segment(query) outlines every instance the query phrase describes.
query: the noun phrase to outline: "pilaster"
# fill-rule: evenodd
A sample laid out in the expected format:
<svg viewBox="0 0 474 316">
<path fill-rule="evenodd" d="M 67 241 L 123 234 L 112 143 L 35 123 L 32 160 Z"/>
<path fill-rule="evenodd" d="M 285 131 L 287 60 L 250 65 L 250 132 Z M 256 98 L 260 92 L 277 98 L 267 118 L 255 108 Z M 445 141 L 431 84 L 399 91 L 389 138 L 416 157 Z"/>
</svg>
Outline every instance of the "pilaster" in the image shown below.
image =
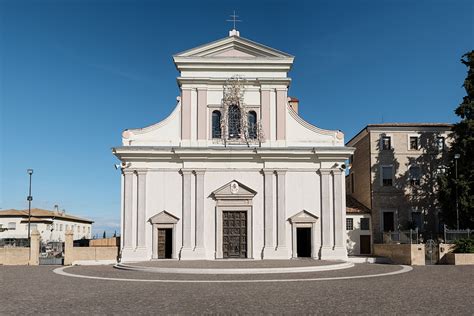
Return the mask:
<svg viewBox="0 0 474 316">
<path fill-rule="evenodd" d="M 122 234 L 123 242 L 123 246 L 124 250 L 131 250 L 133 247 L 132 225 L 133 219 L 132 221 L 133 203 L 133 182 L 134 170 L 123 169 L 124 181 L 124 208 Z"/>
<path fill-rule="evenodd" d="M 274 170 L 263 169 L 264 179 L 264 245 L 263 258 L 267 258 L 272 256 L 275 250 L 274 242 L 273 237 L 273 222 L 274 218 L 273 211 L 274 213 L 273 200 L 273 184 Z"/>
<path fill-rule="evenodd" d="M 198 88 L 197 91 L 197 137 L 198 141 L 206 140 L 207 138 L 206 134 L 207 130 L 207 88 Z"/>
<path fill-rule="evenodd" d="M 270 139 L 270 120 L 271 116 L 270 111 L 270 89 L 261 89 L 261 118 L 264 137 L 265 141 Z"/>
<path fill-rule="evenodd" d="M 189 141 L 191 138 L 191 89 L 189 88 L 182 88 L 181 107 L 181 140 L 184 141 Z"/>
<path fill-rule="evenodd" d="M 136 170 L 137 178 L 137 184 L 138 182 L 137 189 L 137 239 L 136 237 L 137 243 L 137 250 L 145 250 L 146 248 L 145 223 L 146 225 L 146 182 L 147 170 Z"/>
<path fill-rule="evenodd" d="M 204 242 L 204 233 L 205 229 L 204 216 L 204 180 L 205 170 L 196 170 L 194 171 L 196 178 L 196 206 L 195 223 L 196 231 L 195 233 L 196 243 L 194 251 L 195 253 L 194 255 L 196 259 L 204 259 L 206 254 Z"/>
<path fill-rule="evenodd" d="M 282 141 L 286 140 L 286 116 L 287 108 L 286 110 L 287 104 L 287 89 L 276 89 L 276 115 L 277 129 L 276 140 L 278 141 Z"/>
<path fill-rule="evenodd" d="M 191 188 L 192 170 L 182 169 L 181 171 L 183 179 L 183 199 L 182 204 L 183 208 L 182 212 L 183 216 L 182 220 L 182 224 L 183 242 L 180 257 L 188 257 L 192 256 L 192 243 L 191 220 L 191 209 L 192 205 L 191 194 Z"/>
<path fill-rule="evenodd" d="M 332 236 L 334 235 L 333 226 L 332 213 L 331 202 L 330 198 L 332 189 L 331 184 L 331 169 L 321 169 L 319 170 L 321 181 L 321 246 L 321 259 L 324 260 L 332 254 L 332 244 L 333 246 Z"/>
<path fill-rule="evenodd" d="M 286 174 L 287 170 L 281 169 L 276 170 L 277 178 L 277 242 L 276 255 L 278 258 L 287 259 L 289 258 L 288 249 L 286 243 Z"/>
</svg>

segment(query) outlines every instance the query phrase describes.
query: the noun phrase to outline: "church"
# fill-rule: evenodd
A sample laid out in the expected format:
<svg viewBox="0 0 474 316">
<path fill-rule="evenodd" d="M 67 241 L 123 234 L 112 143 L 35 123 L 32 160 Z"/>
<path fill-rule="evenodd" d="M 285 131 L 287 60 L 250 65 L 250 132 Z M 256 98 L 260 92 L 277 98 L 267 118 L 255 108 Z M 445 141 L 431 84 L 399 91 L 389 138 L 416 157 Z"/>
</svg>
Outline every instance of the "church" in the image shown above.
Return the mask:
<svg viewBox="0 0 474 316">
<path fill-rule="evenodd" d="M 287 259 L 303 257 L 325 260 L 347 260 L 346 239 L 345 162 L 354 151 L 344 145 L 344 134 L 338 130 L 323 130 L 309 123 L 299 116 L 297 99 L 287 97 L 291 79 L 288 75 L 295 59 L 292 55 L 242 37 L 234 28 L 227 37 L 174 55 L 173 59 L 179 74 L 177 81 L 180 91 L 175 108 L 167 118 L 153 125 L 137 129 L 127 129 L 122 134 L 122 146 L 113 148 L 113 153 L 121 162 L 122 177 L 121 194 L 121 262 L 160 259 L 198 260 L 232 259 Z"/>
</svg>

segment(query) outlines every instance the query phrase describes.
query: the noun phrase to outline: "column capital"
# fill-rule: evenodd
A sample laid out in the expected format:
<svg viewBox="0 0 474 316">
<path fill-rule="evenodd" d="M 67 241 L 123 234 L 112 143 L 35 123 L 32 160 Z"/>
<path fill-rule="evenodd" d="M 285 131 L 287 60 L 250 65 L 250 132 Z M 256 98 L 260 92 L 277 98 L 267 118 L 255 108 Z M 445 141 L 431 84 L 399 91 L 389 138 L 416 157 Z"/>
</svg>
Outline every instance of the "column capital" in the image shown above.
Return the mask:
<svg viewBox="0 0 474 316">
<path fill-rule="evenodd" d="M 338 175 L 342 174 L 342 170 L 340 169 L 332 169 L 332 171 L 330 171 L 334 174 L 332 175 Z"/>
<path fill-rule="evenodd" d="M 206 87 L 197 87 L 197 89 L 196 87 L 197 91 L 206 91 L 209 89 Z"/>
<path fill-rule="evenodd" d="M 274 173 L 276 171 L 273 169 L 268 169 L 264 168 L 263 170 L 262 168 L 262 173 L 265 175 L 270 175 Z"/>
<path fill-rule="evenodd" d="M 184 169 L 180 169 L 180 173 L 184 175 L 188 175 L 192 173 L 193 171 L 193 169 L 186 169 L 182 168 Z"/>
<path fill-rule="evenodd" d="M 317 170 L 318 173 L 322 175 L 330 175 L 330 174 L 332 170 L 333 169 L 325 168 L 319 168 L 321 169 Z"/>
<path fill-rule="evenodd" d="M 135 172 L 137 175 L 145 175 L 148 171 L 148 169 L 136 169 Z"/>
<path fill-rule="evenodd" d="M 195 175 L 204 175 L 204 174 L 206 171 L 206 169 L 195 169 L 194 171 Z"/>
<path fill-rule="evenodd" d="M 275 169 L 275 171 L 277 174 L 278 175 L 285 175 L 288 170 L 289 169 Z"/>
<path fill-rule="evenodd" d="M 122 169 L 122 173 L 125 175 L 127 175 L 134 174 L 136 170 L 132 169 Z"/>
</svg>

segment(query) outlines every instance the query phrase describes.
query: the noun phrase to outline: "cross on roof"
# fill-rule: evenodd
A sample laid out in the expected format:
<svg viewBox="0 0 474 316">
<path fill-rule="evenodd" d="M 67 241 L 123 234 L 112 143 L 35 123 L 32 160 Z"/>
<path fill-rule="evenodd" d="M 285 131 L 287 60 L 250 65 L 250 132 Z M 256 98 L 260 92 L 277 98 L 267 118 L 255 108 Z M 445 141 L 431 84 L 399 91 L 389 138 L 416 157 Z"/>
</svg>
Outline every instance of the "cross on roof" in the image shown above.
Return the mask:
<svg viewBox="0 0 474 316">
<path fill-rule="evenodd" d="M 236 27 L 236 22 L 242 22 L 242 20 L 237 19 L 239 16 L 235 14 L 235 10 L 234 9 L 233 13 L 234 14 L 229 16 L 233 19 L 229 20 L 227 20 L 225 21 L 232 22 L 233 22 L 233 28 L 235 31 Z"/>
</svg>

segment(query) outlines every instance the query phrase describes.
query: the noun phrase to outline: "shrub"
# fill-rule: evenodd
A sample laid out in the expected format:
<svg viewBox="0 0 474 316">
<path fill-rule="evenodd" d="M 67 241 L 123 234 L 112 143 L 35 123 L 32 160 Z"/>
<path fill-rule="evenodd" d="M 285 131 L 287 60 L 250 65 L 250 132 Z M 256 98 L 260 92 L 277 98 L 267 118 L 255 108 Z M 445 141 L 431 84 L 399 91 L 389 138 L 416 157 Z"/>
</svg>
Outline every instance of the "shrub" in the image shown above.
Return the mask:
<svg viewBox="0 0 474 316">
<path fill-rule="evenodd" d="M 455 241 L 455 248 L 453 252 L 456 253 L 474 253 L 474 239 L 469 239 L 465 238 L 467 239 L 460 239 Z"/>
</svg>

